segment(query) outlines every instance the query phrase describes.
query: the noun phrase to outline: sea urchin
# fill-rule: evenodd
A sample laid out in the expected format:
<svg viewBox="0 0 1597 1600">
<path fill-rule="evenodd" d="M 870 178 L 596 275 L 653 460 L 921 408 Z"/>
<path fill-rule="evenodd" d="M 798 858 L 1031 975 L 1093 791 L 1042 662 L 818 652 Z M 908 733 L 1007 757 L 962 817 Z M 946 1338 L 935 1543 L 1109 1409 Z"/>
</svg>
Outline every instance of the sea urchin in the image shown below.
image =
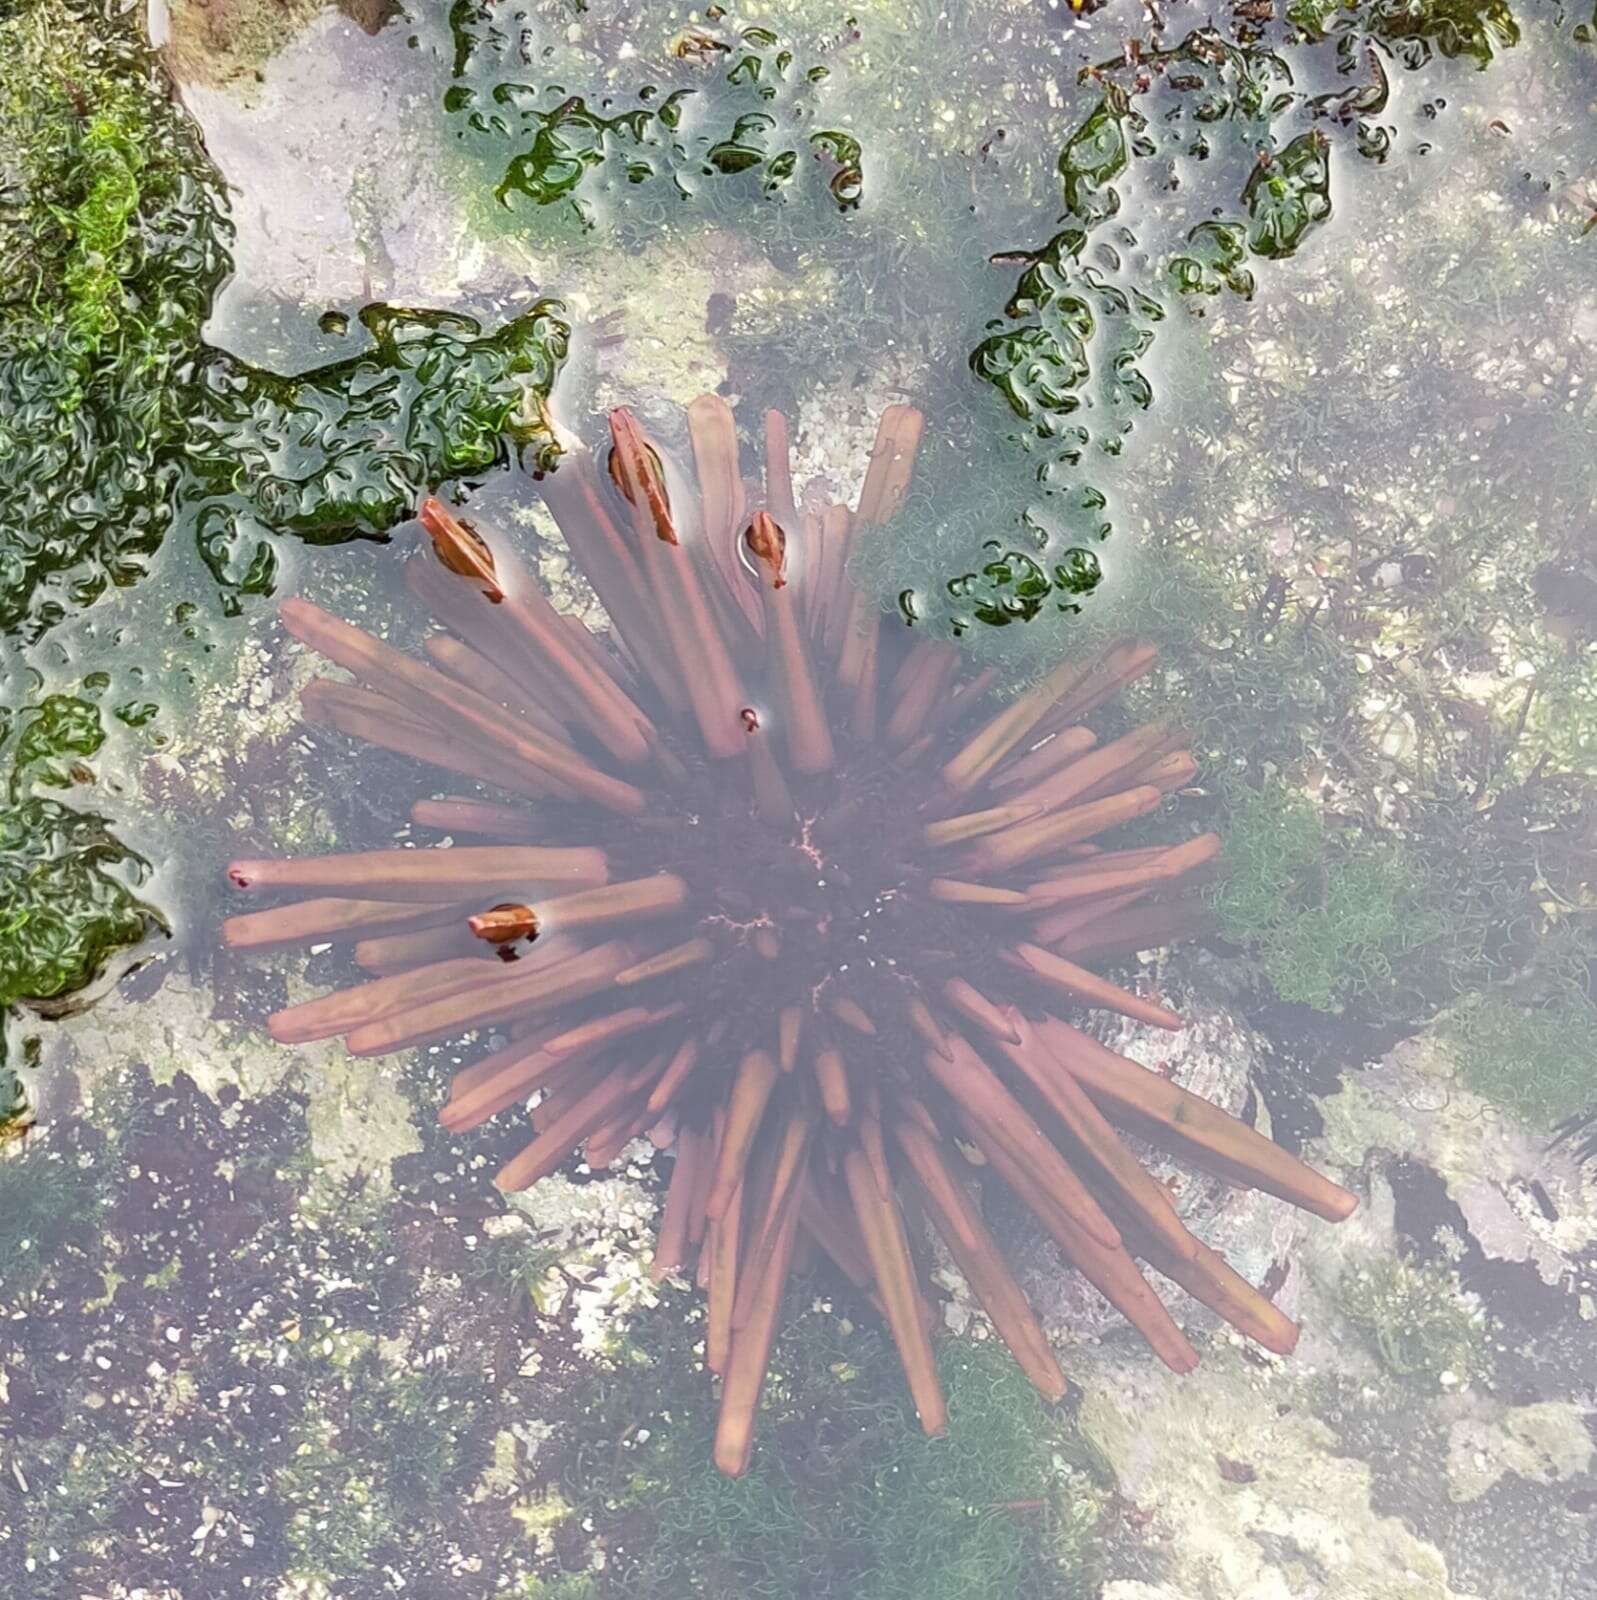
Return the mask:
<svg viewBox="0 0 1597 1600">
<path fill-rule="evenodd" d="M 1178 1372 L 1198 1357 L 1138 1268 L 1137 1256 L 1267 1348 L 1290 1351 L 1296 1327 L 1192 1234 L 1116 1130 L 1128 1130 L 1214 1174 L 1340 1220 L 1355 1200 L 1246 1125 L 1104 1046 L 1057 1014 L 1068 1006 L 1106 1007 L 1160 1027 L 1180 1027 L 1174 1013 L 1087 970 L 1080 961 L 1168 941 L 1196 920 L 1191 878 L 1216 854 L 1216 838 L 1106 851 L 1093 840 L 1158 806 L 1195 771 L 1176 731 L 1152 724 L 1101 745 L 1082 719 L 1151 665 L 1152 648 L 1133 640 L 1057 671 L 996 709 L 957 646 L 892 630 L 845 574 L 851 545 L 896 513 L 908 485 L 922 419 L 906 405 L 885 412 L 857 506 L 801 515 L 794 502 L 784 418 L 766 417 L 764 504 L 750 515 L 731 410 L 709 395 L 687 408 L 692 478 L 617 410 L 606 474 L 579 449 L 545 482 L 545 498 L 613 625 L 602 637 L 555 610 L 508 549 L 427 501 L 420 518 L 432 541 L 405 564 L 410 591 L 441 624 L 420 662 L 301 599 L 282 606 L 286 629 L 355 680 L 316 679 L 303 695 L 309 718 L 472 781 L 474 794 L 419 801 L 414 823 L 484 843 L 233 863 L 238 889 L 316 896 L 227 920 L 233 946 L 345 940 L 372 979 L 274 1014 L 270 1030 L 285 1043 L 341 1035 L 359 1056 L 500 1028 L 509 1041 L 458 1074 L 440 1119 L 454 1131 L 530 1106 L 534 1138 L 497 1175 L 502 1190 L 532 1185 L 582 1147 L 589 1165 L 606 1165 L 640 1132 L 676 1152 L 654 1256 L 657 1276 L 695 1262 L 708 1296 L 706 1363 L 723 1378 L 715 1458 L 723 1472 L 742 1472 L 783 1291 L 796 1251 L 820 1247 L 875 1304 L 891 1328 L 925 1430 L 944 1424 L 917 1252 L 929 1220 L 1030 1379 L 1051 1398 L 1067 1387 L 1038 1323 L 988 1231 L 972 1191 L 977 1165 L 1009 1186 L 1077 1268 Z"/>
</svg>

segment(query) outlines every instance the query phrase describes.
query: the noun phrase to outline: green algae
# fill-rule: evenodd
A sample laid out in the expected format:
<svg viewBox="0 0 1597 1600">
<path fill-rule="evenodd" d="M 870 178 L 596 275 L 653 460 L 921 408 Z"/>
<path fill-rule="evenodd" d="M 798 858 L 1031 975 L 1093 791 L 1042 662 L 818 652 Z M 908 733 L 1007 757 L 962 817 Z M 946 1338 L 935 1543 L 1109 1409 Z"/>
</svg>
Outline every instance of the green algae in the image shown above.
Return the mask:
<svg viewBox="0 0 1597 1600">
<path fill-rule="evenodd" d="M 1467 1087 L 1537 1129 L 1547 1133 L 1589 1109 L 1597 1090 L 1597 1008 L 1578 987 L 1566 986 L 1539 1005 L 1522 1005 L 1501 994 L 1473 995 L 1445 1019 L 1440 1032 L 1456 1053 L 1460 1078 Z"/>
<path fill-rule="evenodd" d="M 888 1341 L 818 1308 L 789 1320 L 774 1352 L 755 1463 L 745 1478 L 726 1480 L 708 1462 L 713 1419 L 693 1394 L 661 1390 L 662 1374 L 687 1371 L 685 1346 L 697 1330 L 680 1328 L 681 1307 L 664 1306 L 636 1331 L 612 1373 L 596 1376 L 564 1431 L 559 1488 L 572 1513 L 606 1540 L 607 1564 L 593 1579 L 596 1596 L 674 1597 L 690 1591 L 714 1597 L 867 1594 L 874 1600 L 951 1600 L 977 1592 L 1081 1600 L 1097 1591 L 1092 1537 L 1108 1485 L 1067 1418 L 1051 1411 L 994 1343 L 948 1342 L 938 1354 L 949 1405 L 948 1434 L 927 1440 L 901 1394 Z M 604 1450 L 603 1441 L 639 1435 L 626 1449 Z"/>
<path fill-rule="evenodd" d="M 1461 1288 L 1456 1272 L 1444 1262 L 1414 1262 L 1402 1256 L 1378 1257 L 1348 1271 L 1335 1287 L 1334 1297 L 1339 1310 L 1364 1334 L 1388 1371 L 1395 1377 L 1432 1384 L 1460 1385 L 1487 1374 L 1491 1364 L 1488 1319 L 1479 1304 Z"/>
<path fill-rule="evenodd" d="M 250 365 L 204 342 L 204 323 L 231 265 L 224 189 L 128 8 L 107 0 L 31 0 L 0 15 L 0 48 L 19 63 L 0 100 L 0 618 L 9 649 L 36 640 L 113 589 L 138 583 L 168 536 L 181 537 L 215 581 L 225 612 L 275 587 L 284 538 L 318 546 L 380 536 L 412 515 L 421 495 L 521 462 L 543 471 L 558 455 L 546 403 L 566 356 L 568 328 L 558 303 L 539 300 L 494 329 L 465 314 L 374 305 L 362 309 L 349 355 L 312 371 L 286 375 Z M 97 705 L 56 693 L 22 716 L 11 743 L 0 838 L 0 1012 L 25 1001 L 56 1001 L 95 979 L 113 949 L 136 942 L 161 920 L 136 894 L 147 870 L 104 820 L 32 791 L 85 782 L 83 763 L 104 741 Z M 156 715 L 156 702 L 130 697 L 113 715 L 134 727 Z M 20 1115 L 21 1091 L 8 1077 L 5 1098 Z"/>
<path fill-rule="evenodd" d="M 569 329 L 559 302 L 543 300 L 489 333 L 475 317 L 368 304 L 358 316 L 366 348 L 324 366 L 287 377 L 216 353 L 201 372 L 203 403 L 187 421 L 185 501 L 205 563 L 230 593 L 271 594 L 277 583 L 273 538 L 289 534 L 313 546 L 381 536 L 412 515 L 421 496 L 456 480 L 480 476 L 518 459 L 535 472 L 553 467 L 559 453 L 545 403 L 566 356 Z"/>
<path fill-rule="evenodd" d="M 148 875 L 147 863 L 121 843 L 103 819 L 34 792 L 35 786 L 69 787 L 94 777 L 83 761 L 100 750 L 105 738 L 98 708 L 86 699 L 56 693 L 19 716 L 9 738 L 0 737 L 0 757 L 10 768 L 0 801 L 0 1069 L 8 1066 L 7 1026 L 19 1004 L 54 1003 L 95 980 L 114 951 L 137 942 L 164 925 L 159 913 L 138 895 Z M 6 1097 L 19 1100 L 20 1085 Z"/>
<path fill-rule="evenodd" d="M 485 1398 L 479 1378 L 462 1370 L 437 1367 L 407 1370 L 386 1360 L 372 1344 L 362 1340 L 347 1361 L 333 1361 L 311 1325 L 295 1343 L 305 1400 L 286 1437 L 287 1455 L 274 1474 L 270 1492 L 287 1514 L 282 1531 L 292 1573 L 335 1585 L 359 1576 L 413 1536 L 404 1526 L 416 1507 L 456 1501 L 482 1467 L 480 1437 Z M 238 1471 L 239 1462 L 218 1461 L 225 1471 Z"/>
<path fill-rule="evenodd" d="M 1064 142 L 1057 162 L 1063 226 L 1042 246 L 992 257 L 995 263 L 1023 255 L 1029 264 L 1004 308 L 970 356 L 974 376 L 996 388 L 1024 429 L 1016 441 L 1035 458 L 1042 495 L 1021 516 L 1035 569 L 1019 574 L 988 573 L 989 603 L 974 608 L 970 574 L 939 572 L 916 590 L 916 615 L 959 632 L 967 625 L 1080 613 L 1081 589 L 1060 580 L 1057 595 L 1038 594 L 1037 576 L 1070 571 L 1060 553 L 1109 538 L 1115 519 L 1101 515 L 1108 497 L 1089 459 L 1121 456 L 1156 394 L 1146 364 L 1161 326 L 1182 302 L 1230 293 L 1249 300 L 1258 286 L 1254 261 L 1282 261 L 1307 248 L 1332 216 L 1332 171 L 1341 150 L 1381 164 L 1401 140 L 1428 147 L 1390 117 L 1389 70 L 1419 72 L 1436 58 L 1466 58 L 1482 69 L 1520 40 L 1520 29 L 1502 0 L 1397 1 L 1294 9 L 1283 27 L 1240 21 L 1234 41 L 1206 27 L 1165 48 L 1139 47 L 1081 72 L 1082 84 L 1101 86 L 1101 97 Z M 1325 48 L 1322 59 L 1302 59 L 1304 40 Z"/>
<path fill-rule="evenodd" d="M 169 533 L 184 530 L 235 608 L 239 594 L 271 592 L 283 536 L 319 544 L 380 535 L 412 513 L 418 494 L 505 464 L 524 446 L 540 468 L 555 451 L 543 407 L 564 358 L 566 328 L 555 303 L 535 303 L 495 331 L 464 315 L 371 305 L 360 315 L 365 348 L 312 373 L 276 374 L 241 362 L 204 342 L 204 322 L 230 267 L 226 195 L 130 9 L 108 0 L 32 0 L 0 21 L 0 47 L 20 63 L 0 104 L 0 246 L 0 623 L 13 638 L 35 638 L 112 587 L 136 583 Z"/>
<path fill-rule="evenodd" d="M 65 694 L 52 694 L 19 716 L 9 784 L 10 799 L 17 801 L 31 782 L 64 789 L 80 779 L 83 772 L 81 761 L 68 761 L 70 757 L 86 758 L 99 752 L 106 738 L 98 707 L 88 700 Z M 0 749 L 5 739 L 0 734 Z"/>
<path fill-rule="evenodd" d="M 1331 216 L 1331 142 L 1317 126 L 1289 136 L 1292 122 L 1320 113 L 1279 55 L 1256 44 L 1234 44 L 1205 27 L 1170 47 L 1084 70 L 1081 80 L 1102 85 L 1101 97 L 1062 146 L 1057 163 L 1064 226 L 1033 252 L 1014 292 L 969 360 L 974 376 L 996 388 L 1025 429 L 1021 442 L 1042 460 L 1037 475 L 1044 497 L 1026 515 L 1037 539 L 1039 568 L 1055 565 L 1061 544 L 1078 550 L 1109 538 L 1113 523 L 1099 514 L 1107 499 L 1086 463 L 1089 457 L 1119 457 L 1156 394 L 1145 365 L 1159 330 L 1181 298 L 1230 291 L 1248 299 L 1256 283 L 1248 259 L 1277 260 L 1294 255 Z M 1242 152 L 1250 153 L 1229 214 L 1223 204 L 1161 244 L 1161 224 L 1154 217 L 1128 216 L 1122 189 L 1145 170 L 1169 171 L 1168 189 L 1183 186 L 1177 172 L 1203 162 L 1231 172 Z M 946 615 L 957 630 L 966 613 L 957 579 L 933 599 L 928 616 Z M 1055 604 L 1028 607 L 1029 616 L 1080 610 L 1081 589 L 1063 582 Z"/>
<path fill-rule="evenodd" d="M 587 228 L 612 207 L 631 207 L 629 191 L 653 187 L 684 200 L 720 179 L 741 179 L 739 194 L 788 200 L 813 192 L 844 212 L 859 205 L 863 193 L 862 146 L 846 129 L 817 126 L 817 97 L 830 72 L 822 61 L 806 62 L 768 27 L 711 24 L 682 30 L 670 42 L 655 76 L 629 96 L 635 103 L 613 111 L 607 84 L 579 94 L 552 76 L 557 36 L 534 5 L 492 6 L 483 0 L 457 0 L 447 11 L 445 32 L 436 32 L 426 16 L 417 17 L 416 42 L 449 63 L 449 83 L 440 100 L 461 153 L 490 173 L 493 197 L 521 227 L 526 208 L 558 207 Z"/>
<path fill-rule="evenodd" d="M 172 491 L 180 470 L 178 442 L 192 379 L 200 324 L 228 268 L 220 187 L 187 120 L 166 95 L 160 71 L 127 10 L 98 0 L 39 0 L 0 20 L 0 49 L 14 66 L 0 101 L 0 170 L 6 183 L 0 225 L 0 623 L 11 636 L 33 637 L 112 586 L 136 582 L 173 522 Z"/>
<path fill-rule="evenodd" d="M 1329 849 L 1321 813 L 1306 798 L 1277 785 L 1230 793 L 1224 819 L 1226 875 L 1210 897 L 1223 935 L 1257 950 L 1270 985 L 1283 999 L 1324 1011 L 1339 1010 L 1350 1002 L 1376 1003 L 1393 983 L 1394 970 L 1406 955 L 1441 938 L 1447 929 L 1439 914 L 1422 912 L 1418 869 L 1402 848 L 1390 840 L 1356 843 L 1345 837 Z"/>
<path fill-rule="evenodd" d="M 1427 64 L 1435 52 L 1446 59 L 1465 58 L 1484 70 L 1499 53 L 1520 41 L 1520 27 L 1507 0 L 1375 0 L 1369 11 L 1367 24 L 1373 36 L 1395 46 L 1406 65 L 1417 67 Z"/>
<path fill-rule="evenodd" d="M 132 867 L 141 877 L 144 864 L 113 837 L 102 820 L 38 796 L 0 806 L 0 886 L 6 907 L 0 932 L 0 1003 L 8 1007 L 19 1001 L 55 999 L 82 986 L 100 971 L 107 953 L 141 939 L 157 920 L 154 912 L 139 901 L 131 888 L 108 869 Z"/>
</svg>

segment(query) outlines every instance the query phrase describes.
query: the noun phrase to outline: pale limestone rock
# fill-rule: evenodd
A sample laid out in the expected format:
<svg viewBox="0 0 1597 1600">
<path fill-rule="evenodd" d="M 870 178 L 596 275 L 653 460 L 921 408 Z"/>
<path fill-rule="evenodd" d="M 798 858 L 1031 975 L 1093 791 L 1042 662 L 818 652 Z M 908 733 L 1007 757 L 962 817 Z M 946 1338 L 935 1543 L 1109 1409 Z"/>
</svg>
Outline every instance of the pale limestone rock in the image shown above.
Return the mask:
<svg viewBox="0 0 1597 1600">
<path fill-rule="evenodd" d="M 206 987 L 175 971 L 151 998 L 133 1003 L 112 990 L 93 1008 L 60 1024 L 57 1038 L 70 1049 L 82 1089 L 91 1096 L 98 1081 L 125 1063 L 144 1063 L 158 1083 L 170 1083 L 179 1072 L 188 1073 L 202 1093 L 215 1099 L 224 1087 L 233 1087 L 248 1100 L 292 1089 L 304 1093 L 310 1146 L 325 1177 L 339 1183 L 362 1174 L 373 1196 L 388 1191 L 393 1160 L 421 1148 L 411 1105 L 399 1086 L 396 1060 L 352 1060 L 337 1040 L 285 1047 L 257 1027 L 212 1017 L 212 997 Z"/>
<path fill-rule="evenodd" d="M 1546 1138 L 1526 1128 L 1505 1111 L 1462 1086 L 1447 1050 L 1435 1040 L 1417 1039 L 1400 1044 L 1379 1067 L 1350 1078 L 1340 1092 L 1320 1104 L 1326 1125 L 1323 1151 L 1333 1164 L 1354 1175 L 1376 1157 L 1409 1157 L 1437 1171 L 1488 1256 L 1530 1263 L 1548 1285 L 1568 1284 L 1576 1270 L 1576 1258 L 1597 1244 L 1597 1170 L 1577 1163 L 1566 1149 L 1548 1150 Z M 1544 1189 L 1557 1215 L 1550 1220 L 1529 1187 L 1533 1179 Z"/>
<path fill-rule="evenodd" d="M 183 88 L 184 102 L 203 128 L 208 149 L 234 193 L 235 274 L 212 312 L 221 342 L 251 360 L 276 355 L 249 306 L 265 300 L 316 306 L 381 299 L 403 304 L 449 304 L 483 272 L 483 251 L 461 219 L 438 158 L 427 60 L 405 48 L 401 29 L 372 38 L 346 18 L 324 11 L 246 82 L 250 94 L 189 81 Z"/>
<path fill-rule="evenodd" d="M 1478 1500 L 1504 1476 L 1511 1473 L 1531 1482 L 1547 1485 L 1583 1474 L 1590 1466 L 1595 1450 L 1583 1411 L 1567 1402 L 1551 1401 L 1504 1409 L 1491 1408 L 1478 1401 L 1472 1411 L 1453 1423 L 1448 1434 L 1447 1472 L 1450 1498 L 1458 1503 Z"/>
<path fill-rule="evenodd" d="M 1169 1591 L 1183 1600 L 1430 1600 L 1474 1600 L 1451 1583 L 1444 1555 L 1397 1519 L 1379 1514 L 1371 1503 L 1371 1467 L 1340 1452 L 1337 1435 L 1294 1394 L 1295 1382 L 1251 1367 L 1237 1354 L 1211 1349 L 1197 1375 L 1180 1381 L 1138 1358 L 1106 1362 L 1080 1376 L 1084 1393 L 1080 1426 L 1115 1471 L 1119 1492 L 1154 1518 L 1173 1569 Z M 1221 1457 L 1253 1468 L 1252 1482 L 1232 1483 L 1220 1472 Z M 1134 1587 L 1125 1600 L 1163 1600 L 1161 1589 L 1142 1596 Z"/>
<path fill-rule="evenodd" d="M 202 1092 L 213 1098 L 227 1085 L 252 1098 L 277 1091 L 295 1067 L 296 1059 L 318 1060 L 326 1054 L 326 1046 L 304 1046 L 288 1051 L 260 1030 L 211 1017 L 212 998 L 207 988 L 174 971 L 151 998 L 133 1003 L 114 990 L 91 1009 L 60 1024 L 56 1036 L 70 1047 L 81 1085 L 90 1093 L 101 1078 L 128 1063 L 144 1063 L 157 1083 L 170 1083 L 179 1071 L 188 1073 Z"/>
<path fill-rule="evenodd" d="M 657 1301 L 659 1293 L 647 1274 L 656 1203 L 653 1194 L 629 1177 L 609 1177 L 578 1184 L 556 1173 L 530 1188 L 508 1196 L 511 1205 L 526 1218 L 538 1242 L 560 1251 L 560 1269 L 549 1271 L 532 1292 L 541 1313 L 551 1315 L 570 1303 L 576 1346 L 592 1357 L 608 1353 L 625 1331 L 630 1314 Z"/>
</svg>

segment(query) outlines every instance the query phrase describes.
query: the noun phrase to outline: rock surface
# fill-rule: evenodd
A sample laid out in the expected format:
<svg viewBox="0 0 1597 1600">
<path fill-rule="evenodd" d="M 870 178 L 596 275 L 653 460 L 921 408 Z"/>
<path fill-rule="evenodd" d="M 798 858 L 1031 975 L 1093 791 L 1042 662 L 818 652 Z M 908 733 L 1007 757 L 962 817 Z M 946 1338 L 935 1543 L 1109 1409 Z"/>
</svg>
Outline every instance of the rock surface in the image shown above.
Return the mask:
<svg viewBox="0 0 1597 1600">
<path fill-rule="evenodd" d="M 1298 1351 L 1284 1361 L 1257 1351 L 1164 1283 L 1159 1285 L 1203 1357 L 1197 1373 L 1171 1376 L 1015 1217 L 1029 1282 L 1080 1393 L 1081 1432 L 1109 1466 L 1127 1511 L 1110 1534 L 1106 1600 L 1524 1600 L 1529 1594 L 1575 1600 L 1597 1595 L 1591 1515 L 1597 1362 L 1591 1334 L 1591 1274 L 1597 1195 L 1590 1173 L 1457 1084 L 1451 1060 L 1433 1042 L 1409 1041 L 1319 1103 L 1325 1127 L 1304 1156 L 1361 1194 L 1362 1206 L 1338 1228 L 1259 1195 L 1241 1195 L 1154 1157 L 1190 1227 L 1257 1283 L 1273 1268 L 1277 1302 L 1304 1327 Z M 1256 1088 L 1270 1064 L 1267 1045 L 1223 1011 L 1188 1005 L 1193 1026 L 1177 1037 L 1127 1026 L 1110 1043 L 1268 1129 Z M 1526 1306 L 1527 1280 L 1549 1298 Z"/>
</svg>

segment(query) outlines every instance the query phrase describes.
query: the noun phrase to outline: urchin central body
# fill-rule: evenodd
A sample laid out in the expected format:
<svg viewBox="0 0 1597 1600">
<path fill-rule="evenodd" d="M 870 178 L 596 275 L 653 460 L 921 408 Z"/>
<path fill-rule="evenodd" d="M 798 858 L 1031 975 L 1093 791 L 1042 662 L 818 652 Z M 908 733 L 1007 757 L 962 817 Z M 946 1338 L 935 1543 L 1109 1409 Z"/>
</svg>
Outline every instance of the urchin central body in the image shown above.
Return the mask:
<svg viewBox="0 0 1597 1600">
<path fill-rule="evenodd" d="M 1296 1327 L 1182 1225 L 1168 1194 L 1137 1162 L 1121 1131 L 1153 1140 L 1208 1171 L 1339 1220 L 1354 1199 L 1237 1120 L 1105 1047 L 1066 1018 L 1078 1006 L 1106 1007 L 1163 1028 L 1181 1019 L 1081 963 L 1177 938 L 1203 915 L 1190 886 L 1218 849 L 1215 836 L 1115 849 L 1100 842 L 1116 828 L 1157 811 L 1196 771 L 1178 731 L 1153 723 L 1102 743 L 1084 719 L 1152 664 L 1152 647 L 1127 640 L 996 707 L 953 643 L 895 633 L 846 576 L 850 548 L 902 504 L 921 428 L 917 412 L 895 405 L 885 415 L 858 504 L 801 516 L 794 503 L 783 419 L 767 417 L 764 507 L 750 515 L 730 409 L 707 396 L 688 407 L 692 476 L 670 463 L 627 412 L 613 413 L 608 473 L 581 454 L 550 476 L 544 496 L 614 625 L 603 639 L 555 612 L 505 544 L 464 527 L 433 501 L 421 513 L 434 547 L 406 563 L 407 585 L 440 624 L 420 662 L 301 600 L 283 605 L 288 630 L 355 680 L 316 679 L 303 695 L 310 718 L 445 771 L 458 792 L 416 802 L 412 820 L 451 838 L 448 847 L 233 864 L 235 886 L 312 896 L 227 922 L 235 946 L 342 941 L 368 980 L 274 1014 L 269 1025 L 285 1043 L 339 1035 L 357 1056 L 472 1035 L 509 1038 L 457 1074 L 440 1120 L 459 1133 L 498 1115 L 530 1118 L 533 1137 L 496 1178 L 507 1191 L 532 1185 L 580 1149 L 591 1166 L 607 1165 L 641 1132 L 674 1154 L 652 1271 L 692 1270 L 707 1293 L 706 1364 L 723 1378 L 716 1462 L 742 1472 L 785 1284 L 802 1251 L 823 1251 L 878 1309 L 892 1332 L 925 1428 L 944 1426 L 919 1218 L 931 1225 L 1032 1382 L 1055 1398 L 1066 1384 L 1030 1306 L 983 1222 L 976 1186 L 1001 1182 L 1174 1371 L 1190 1370 L 1198 1355 L 1137 1266 L 1143 1261 L 1271 1350 L 1291 1350 Z"/>
<path fill-rule="evenodd" d="M 819 795 L 798 798 L 811 811 L 773 821 L 751 812 L 746 799 L 731 791 L 702 797 L 662 855 L 690 885 L 700 931 L 720 945 L 713 985 L 735 990 L 748 1027 L 759 1028 L 750 1001 L 762 994 L 785 1003 L 820 1008 L 870 979 L 886 977 L 908 953 L 912 939 L 908 891 L 917 874 L 902 850 L 914 810 L 873 792 L 882 777 L 864 761 L 846 765 Z M 852 830 L 827 829 L 827 821 L 841 795 L 862 796 L 874 803 L 851 808 Z"/>
</svg>

